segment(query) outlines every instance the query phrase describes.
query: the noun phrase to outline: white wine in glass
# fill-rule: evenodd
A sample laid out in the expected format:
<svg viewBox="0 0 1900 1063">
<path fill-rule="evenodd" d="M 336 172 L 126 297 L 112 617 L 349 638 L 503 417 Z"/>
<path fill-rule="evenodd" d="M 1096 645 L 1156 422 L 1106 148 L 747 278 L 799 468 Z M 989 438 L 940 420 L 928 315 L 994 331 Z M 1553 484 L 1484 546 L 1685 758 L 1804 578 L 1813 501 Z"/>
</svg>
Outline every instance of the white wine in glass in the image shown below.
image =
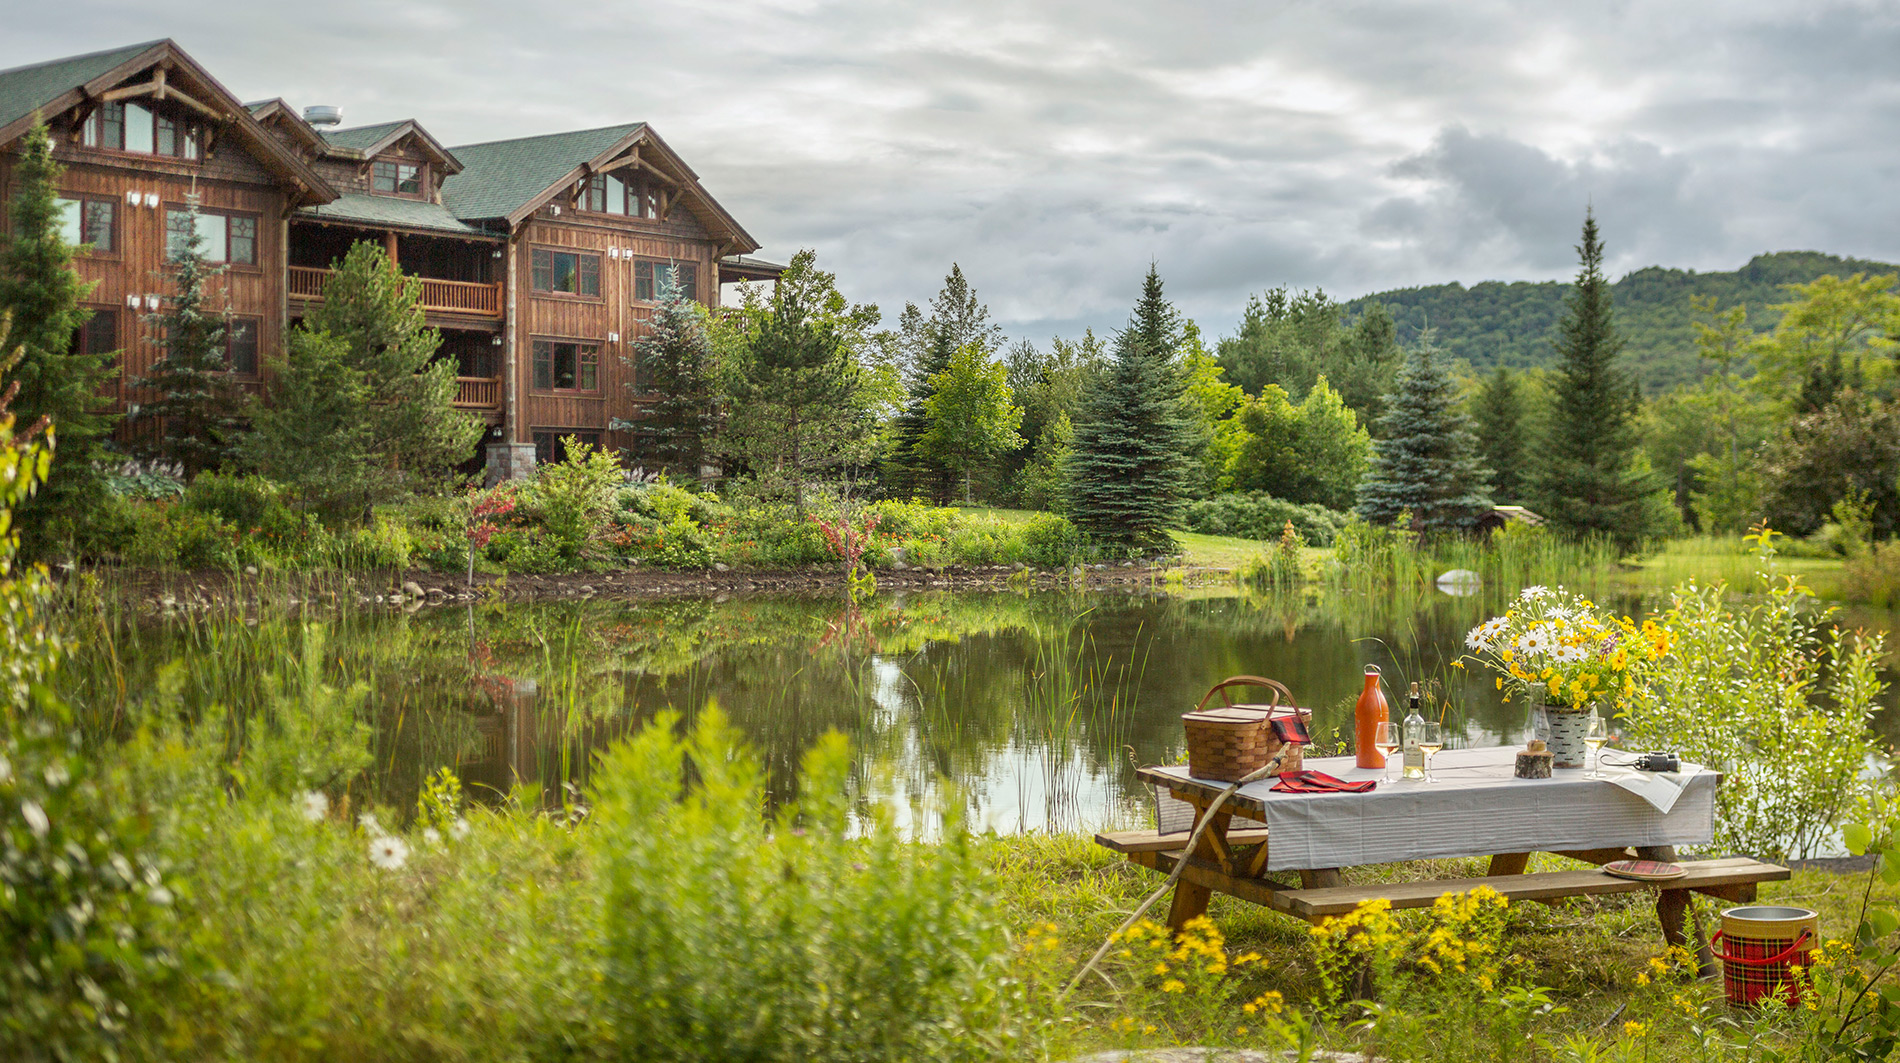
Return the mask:
<svg viewBox="0 0 1900 1063">
<path fill-rule="evenodd" d="M 1585 774 L 1584 778 L 1604 778 L 1600 768 L 1601 749 L 1610 739 L 1609 721 L 1599 716 L 1593 711 L 1587 722 L 1584 741 L 1593 753 L 1593 766 L 1591 771 Z"/>
<path fill-rule="evenodd" d="M 1431 770 L 1433 758 L 1444 746 L 1444 725 L 1436 721 L 1426 721 L 1421 728 L 1418 744 L 1424 756 L 1426 781 L 1435 782 L 1435 776 Z"/>
<path fill-rule="evenodd" d="M 1402 747 L 1399 724 L 1389 721 L 1379 721 L 1375 726 L 1374 747 L 1380 751 L 1385 764 L 1385 768 L 1380 781 L 1390 781 L 1390 759 Z"/>
</svg>

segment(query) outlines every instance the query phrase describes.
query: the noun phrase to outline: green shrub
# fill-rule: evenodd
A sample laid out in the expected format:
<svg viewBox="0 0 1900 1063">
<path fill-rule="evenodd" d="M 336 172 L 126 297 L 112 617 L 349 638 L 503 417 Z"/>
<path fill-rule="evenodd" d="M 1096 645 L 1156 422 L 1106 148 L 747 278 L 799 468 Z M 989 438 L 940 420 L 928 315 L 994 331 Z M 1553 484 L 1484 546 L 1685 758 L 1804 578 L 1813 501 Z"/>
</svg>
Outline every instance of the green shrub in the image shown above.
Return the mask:
<svg viewBox="0 0 1900 1063">
<path fill-rule="evenodd" d="M 1048 567 L 1067 565 L 1079 557 L 1082 551 L 1081 534 L 1068 519 L 1054 514 L 1039 514 L 1021 528 L 1022 560 L 1028 563 Z"/>
<path fill-rule="evenodd" d="M 279 485 L 259 475 L 231 476 L 208 472 L 197 477 L 184 493 L 183 502 L 188 509 L 216 516 L 240 529 L 248 530 L 261 527 L 274 516 L 274 511 L 287 511 Z"/>
<path fill-rule="evenodd" d="M 880 538 L 896 541 L 925 537 L 947 538 L 960 520 L 960 510 L 948 507 L 934 507 L 913 501 L 882 500 L 864 507 L 866 517 L 876 516 L 879 521 L 877 533 Z"/>
<path fill-rule="evenodd" d="M 176 504 L 158 503 L 152 505 L 124 552 L 125 561 L 134 565 L 153 568 L 212 569 L 234 569 L 240 564 L 238 529 L 216 516 Z"/>
<path fill-rule="evenodd" d="M 576 562 L 563 541 L 537 528 L 516 526 L 498 532 L 487 547 L 486 557 L 506 571 L 527 574 L 557 574 L 576 571 Z"/>
<path fill-rule="evenodd" d="M 712 539 L 697 523 L 682 514 L 655 532 L 651 561 L 660 567 L 674 569 L 704 568 L 712 563 Z"/>
<path fill-rule="evenodd" d="M 414 546 L 406 525 L 379 513 L 368 527 L 348 530 L 335 535 L 330 546 L 330 562 L 334 567 L 349 570 L 402 570 L 410 567 Z"/>
<path fill-rule="evenodd" d="M 630 1056 L 684 1060 L 826 1060 L 991 1058 L 1009 1020 L 995 988 L 1008 978 L 1005 942 L 987 874 L 949 803 L 942 844 L 914 845 L 898 839 L 886 811 L 854 830 L 848 787 L 851 758 L 845 739 L 833 732 L 806 754 L 799 802 L 761 823 L 762 773 L 715 708 L 707 710 L 687 739 L 677 738 L 671 713 L 603 756 L 595 781 L 595 814 L 589 837 L 601 875 L 605 963 L 601 1028 L 612 1031 Z M 750 854 L 743 868 L 730 859 L 738 850 Z M 681 778 L 694 780 L 682 799 Z"/>
<path fill-rule="evenodd" d="M 1338 531 L 1353 519 L 1350 514 L 1314 504 L 1298 504 L 1277 498 L 1265 491 L 1229 493 L 1190 504 L 1185 512 L 1188 529 L 1200 533 L 1270 541 L 1278 541 L 1286 522 L 1291 521 L 1296 531 L 1310 544 L 1322 547 L 1331 546 Z"/>
<path fill-rule="evenodd" d="M 1842 587 L 1852 600 L 1866 603 L 1882 608 L 1900 608 L 1900 540 L 1871 544 L 1860 555 L 1849 560 L 1843 571 Z"/>
<path fill-rule="evenodd" d="M 615 495 L 615 504 L 623 520 L 643 518 L 664 526 L 684 517 L 702 525 L 718 523 L 731 518 L 733 509 L 713 495 L 699 493 L 663 481 L 656 483 L 623 488 Z"/>
</svg>

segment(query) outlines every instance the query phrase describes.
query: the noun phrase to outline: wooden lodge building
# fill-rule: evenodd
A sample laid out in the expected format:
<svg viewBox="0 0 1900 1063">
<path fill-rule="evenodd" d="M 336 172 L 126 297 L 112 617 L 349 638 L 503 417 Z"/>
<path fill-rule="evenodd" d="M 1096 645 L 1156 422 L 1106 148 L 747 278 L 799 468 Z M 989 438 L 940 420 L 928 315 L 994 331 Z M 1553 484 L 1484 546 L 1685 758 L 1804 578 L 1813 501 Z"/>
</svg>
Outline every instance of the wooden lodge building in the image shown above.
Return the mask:
<svg viewBox="0 0 1900 1063">
<path fill-rule="evenodd" d="M 121 352 L 115 398 L 125 410 L 142 399 L 131 385 L 162 352 L 146 318 L 165 304 L 167 240 L 192 222 L 187 206 L 195 195 L 210 257 L 223 266 L 212 292 L 226 312 L 230 364 L 240 377 L 256 381 L 287 327 L 322 297 L 331 266 L 357 241 L 375 241 L 418 283 L 427 319 L 443 336 L 440 356 L 458 363 L 458 406 L 479 414 L 491 427 L 483 451 L 491 479 L 524 475 L 567 434 L 617 447 L 632 442 L 608 427 L 615 418 L 636 419 L 643 399 L 629 361 L 631 345 L 669 277 L 711 307 L 728 281 L 774 279 L 783 268 L 748 257 L 759 245 L 703 188 L 693 170 L 645 123 L 445 147 L 414 119 L 343 128 L 336 108 L 293 109 L 280 99 L 243 104 L 170 39 L 0 71 L 0 201 L 9 196 L 17 144 L 37 120 L 46 122 L 55 142 L 70 242 L 87 245 L 77 268 L 95 287 L 88 303 L 95 313 L 75 341 L 92 350 Z"/>
</svg>

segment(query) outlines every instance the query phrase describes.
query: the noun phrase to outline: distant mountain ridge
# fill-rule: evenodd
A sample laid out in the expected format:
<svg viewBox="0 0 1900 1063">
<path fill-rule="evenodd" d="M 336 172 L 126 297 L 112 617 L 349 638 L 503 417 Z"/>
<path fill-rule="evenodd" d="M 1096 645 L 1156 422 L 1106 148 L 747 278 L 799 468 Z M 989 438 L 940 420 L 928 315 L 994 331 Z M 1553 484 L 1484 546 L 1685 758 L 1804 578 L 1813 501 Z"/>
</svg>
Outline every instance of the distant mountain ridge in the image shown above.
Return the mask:
<svg viewBox="0 0 1900 1063">
<path fill-rule="evenodd" d="M 1781 315 L 1768 307 L 1791 300 L 1783 285 L 1809 282 L 1823 275 L 1900 273 L 1898 265 L 1803 250 L 1758 255 L 1738 271 L 1705 273 L 1654 266 L 1632 272 L 1612 284 L 1616 322 L 1625 341 L 1624 358 L 1648 392 L 1663 390 L 1699 377 L 1689 296 L 1717 296 L 1723 308 L 1746 303 L 1750 326 L 1760 332 L 1773 328 Z M 1440 348 L 1482 371 L 1498 364 L 1516 367 L 1540 367 L 1555 364 L 1554 342 L 1571 284 L 1564 282 L 1492 282 L 1466 287 L 1458 282 L 1374 293 L 1345 303 L 1349 317 L 1355 317 L 1375 301 L 1384 304 L 1397 324 L 1402 342 L 1411 343 L 1428 323 Z"/>
</svg>

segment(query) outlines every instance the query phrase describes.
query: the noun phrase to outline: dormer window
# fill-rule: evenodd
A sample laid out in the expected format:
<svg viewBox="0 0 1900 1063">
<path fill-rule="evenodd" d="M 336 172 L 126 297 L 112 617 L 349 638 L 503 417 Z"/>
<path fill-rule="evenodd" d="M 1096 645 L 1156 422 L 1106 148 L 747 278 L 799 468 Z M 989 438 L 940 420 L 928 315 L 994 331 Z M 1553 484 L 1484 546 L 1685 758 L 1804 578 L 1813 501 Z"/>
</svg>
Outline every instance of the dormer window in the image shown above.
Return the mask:
<svg viewBox="0 0 1900 1063">
<path fill-rule="evenodd" d="M 584 187 L 580 206 L 585 210 L 600 213 L 609 213 L 641 218 L 654 217 L 653 196 L 644 182 L 624 180 L 617 172 L 591 176 Z"/>
<path fill-rule="evenodd" d="M 421 198 L 427 195 L 427 169 L 422 164 L 396 161 L 377 161 L 372 163 L 371 188 L 375 194 Z"/>
<path fill-rule="evenodd" d="M 138 103 L 104 103 L 94 110 L 83 125 L 82 142 L 89 147 L 194 160 L 199 159 L 203 133 L 200 122 L 177 118 Z"/>
</svg>

